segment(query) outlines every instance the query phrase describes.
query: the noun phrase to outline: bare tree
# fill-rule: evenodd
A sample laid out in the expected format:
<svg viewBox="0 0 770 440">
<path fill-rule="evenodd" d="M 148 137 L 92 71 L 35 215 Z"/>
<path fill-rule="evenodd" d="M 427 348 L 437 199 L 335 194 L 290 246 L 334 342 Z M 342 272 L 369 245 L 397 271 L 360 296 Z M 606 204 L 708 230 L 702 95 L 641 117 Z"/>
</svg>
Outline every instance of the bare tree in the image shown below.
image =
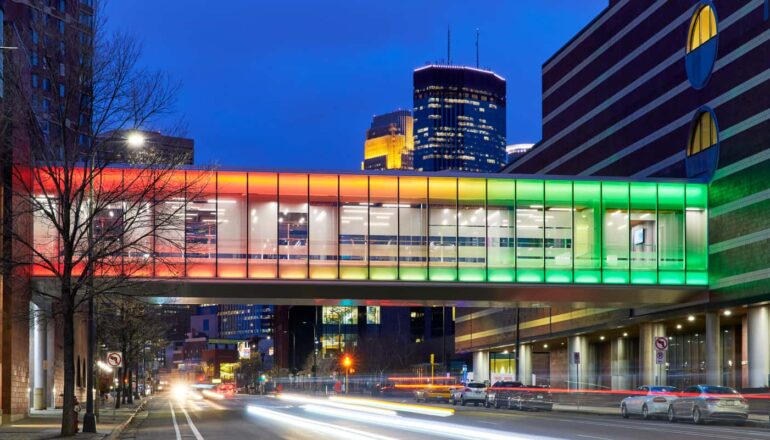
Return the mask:
<svg viewBox="0 0 770 440">
<path fill-rule="evenodd" d="M 90 33 L 72 33 L 63 47 L 41 38 L 35 58 L 49 91 L 41 91 L 30 86 L 30 54 L 21 50 L 6 63 L 5 99 L 0 102 L 0 127 L 3 161 L 4 218 L 4 275 L 44 275 L 50 282 L 44 287 L 33 287 L 33 294 L 50 302 L 52 314 L 62 321 L 64 340 L 64 399 L 61 436 L 74 436 L 75 363 L 74 354 L 74 318 L 95 298 L 125 295 L 162 266 L 173 277 L 180 266 L 170 259 L 184 255 L 184 214 L 187 201 L 199 194 L 210 174 L 205 172 L 183 174 L 180 180 L 177 170 L 188 161 L 186 156 L 146 150 L 122 155 L 115 147 L 126 145 L 125 130 L 148 128 L 173 111 L 179 86 L 165 74 L 140 67 L 141 46 L 132 36 L 121 33 L 106 34 L 103 21 L 97 19 Z M 130 163 L 130 169 L 115 168 L 118 161 Z M 29 31 L 45 36 L 46 29 L 34 30 Z"/>
</svg>

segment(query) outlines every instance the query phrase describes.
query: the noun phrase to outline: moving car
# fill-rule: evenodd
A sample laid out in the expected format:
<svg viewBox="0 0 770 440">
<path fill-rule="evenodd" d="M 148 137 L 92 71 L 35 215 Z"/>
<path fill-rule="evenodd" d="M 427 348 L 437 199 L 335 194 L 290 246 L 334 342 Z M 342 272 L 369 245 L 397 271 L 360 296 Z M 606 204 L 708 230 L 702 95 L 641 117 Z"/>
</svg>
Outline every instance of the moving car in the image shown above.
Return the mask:
<svg viewBox="0 0 770 440">
<path fill-rule="evenodd" d="M 623 399 L 620 406 L 622 418 L 627 418 L 632 415 L 639 415 L 646 420 L 652 417 L 667 415 L 669 405 L 677 398 L 678 388 L 670 386 L 642 385 L 637 390 L 639 394 Z"/>
<path fill-rule="evenodd" d="M 487 389 L 487 399 L 485 403 L 486 408 L 493 406 L 496 408 L 504 407 L 509 409 L 528 410 L 545 410 L 550 411 L 553 407 L 553 397 L 548 388 L 539 386 L 526 386 L 519 382 L 509 381 L 502 381 L 494 383 L 493 386 Z"/>
<path fill-rule="evenodd" d="M 748 401 L 734 389 L 722 386 L 696 385 L 685 389 L 678 399 L 674 400 L 667 409 L 668 420 L 673 423 L 681 419 L 689 419 L 698 425 L 710 420 L 719 420 L 732 421 L 740 425 L 744 424 L 748 417 L 749 411 Z"/>
<path fill-rule="evenodd" d="M 430 400 L 437 401 L 450 402 L 452 395 L 452 390 L 456 387 L 444 385 L 427 385 L 426 388 L 420 389 L 415 391 L 414 394 L 415 401 L 420 402 L 426 402 Z"/>
<path fill-rule="evenodd" d="M 472 403 L 476 406 L 479 404 L 484 404 L 486 400 L 486 392 L 487 386 L 483 383 L 468 383 L 463 387 L 457 388 L 452 391 L 450 402 L 455 405 L 459 402 L 463 407 L 468 403 Z"/>
</svg>

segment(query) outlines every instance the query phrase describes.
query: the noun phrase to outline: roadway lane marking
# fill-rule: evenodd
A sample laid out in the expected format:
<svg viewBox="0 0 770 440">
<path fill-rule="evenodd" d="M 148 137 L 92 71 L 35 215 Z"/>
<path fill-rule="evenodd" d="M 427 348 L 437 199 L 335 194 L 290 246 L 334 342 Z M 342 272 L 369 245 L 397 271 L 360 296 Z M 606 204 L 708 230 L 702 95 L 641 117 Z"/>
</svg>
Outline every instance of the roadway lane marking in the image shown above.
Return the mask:
<svg viewBox="0 0 770 440">
<path fill-rule="evenodd" d="M 581 437 L 594 439 L 603 440 L 611 440 L 613 439 L 603 437 L 588 435 L 583 435 L 579 434 L 576 436 Z"/>
<path fill-rule="evenodd" d="M 181 440 L 181 435 L 179 427 L 176 419 L 174 410 L 172 402 L 169 399 L 169 404 L 171 412 L 172 419 L 176 435 L 176 440 Z"/>
<path fill-rule="evenodd" d="M 204 440 L 203 436 L 200 433 L 192 421 L 188 413 L 184 407 L 180 405 L 181 408 L 185 416 L 189 426 L 191 429 L 196 438 L 196 440 Z"/>
</svg>

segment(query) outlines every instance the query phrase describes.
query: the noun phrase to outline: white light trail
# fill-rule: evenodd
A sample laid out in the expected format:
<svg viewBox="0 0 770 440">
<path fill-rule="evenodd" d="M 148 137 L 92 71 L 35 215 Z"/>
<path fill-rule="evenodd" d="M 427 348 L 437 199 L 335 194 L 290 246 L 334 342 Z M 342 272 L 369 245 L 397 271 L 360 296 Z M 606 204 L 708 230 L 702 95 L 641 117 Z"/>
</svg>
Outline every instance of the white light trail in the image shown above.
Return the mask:
<svg viewBox="0 0 770 440">
<path fill-rule="evenodd" d="M 348 440 L 396 440 L 396 439 L 342 426 L 333 424 L 320 422 L 305 418 L 254 406 L 248 406 L 247 411 L 249 414 L 276 422 L 290 425 L 295 428 L 303 429 L 320 433 L 336 438 Z"/>
<path fill-rule="evenodd" d="M 400 403 L 369 399 L 333 396 L 328 399 L 335 402 L 346 403 L 352 405 L 386 409 L 402 412 L 441 417 L 448 417 L 454 415 L 454 410 L 446 408 L 438 408 L 429 406 Z"/>
</svg>

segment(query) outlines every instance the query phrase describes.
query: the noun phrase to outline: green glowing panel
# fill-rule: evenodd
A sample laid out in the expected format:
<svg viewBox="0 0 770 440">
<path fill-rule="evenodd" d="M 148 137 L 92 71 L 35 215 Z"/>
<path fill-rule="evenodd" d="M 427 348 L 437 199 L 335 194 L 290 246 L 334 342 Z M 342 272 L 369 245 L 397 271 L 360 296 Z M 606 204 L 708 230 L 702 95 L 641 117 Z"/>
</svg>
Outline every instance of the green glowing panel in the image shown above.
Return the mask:
<svg viewBox="0 0 770 440">
<path fill-rule="evenodd" d="M 400 280 L 405 281 L 425 281 L 428 279 L 427 272 L 427 268 L 419 268 L 401 267 L 399 270 Z"/>
<path fill-rule="evenodd" d="M 511 269 L 497 269 L 490 268 L 488 271 L 488 280 L 491 282 L 515 282 L 515 270 Z"/>
<path fill-rule="evenodd" d="M 708 272 L 692 272 L 688 271 L 686 274 L 686 285 L 709 285 L 708 278 Z"/>
<path fill-rule="evenodd" d="M 681 285 L 685 284 L 685 276 L 683 272 L 679 271 L 659 271 L 659 279 L 658 283 L 664 285 Z"/>
<path fill-rule="evenodd" d="M 368 272 L 367 268 L 355 267 L 340 267 L 340 279 L 347 280 L 366 280 L 368 277 Z"/>
<path fill-rule="evenodd" d="M 453 268 L 438 268 L 430 267 L 430 275 L 429 277 L 430 281 L 457 281 L 457 270 Z"/>
<path fill-rule="evenodd" d="M 704 185 L 692 184 L 687 184 L 685 192 L 685 218 L 686 228 L 685 235 L 686 241 L 685 245 L 686 257 L 685 265 L 688 273 L 687 278 L 687 283 L 690 284 L 690 272 L 705 272 L 708 267 L 707 218 L 707 206 L 706 189 Z"/>
<path fill-rule="evenodd" d="M 392 281 L 398 279 L 398 270 L 395 268 L 391 268 L 371 267 L 370 270 L 370 277 L 372 280 L 385 281 Z"/>
<path fill-rule="evenodd" d="M 600 283 L 601 279 L 601 271 L 597 270 L 575 270 L 574 277 L 574 282 L 582 284 L 596 284 Z"/>
<path fill-rule="evenodd" d="M 459 268 L 459 280 L 465 282 L 481 282 L 486 281 L 486 273 L 485 269 L 481 268 Z"/>
<path fill-rule="evenodd" d="M 674 183 L 663 183 L 658 185 L 658 263 L 660 272 L 683 271 L 685 263 L 685 222 L 684 216 L 685 188 L 684 184 Z M 684 275 L 680 273 L 681 280 L 677 280 L 674 284 L 684 284 Z M 665 281 L 668 277 L 664 278 L 661 273 L 660 282 L 664 284 L 671 284 Z"/>
<path fill-rule="evenodd" d="M 487 197 L 490 202 L 503 203 L 508 203 L 512 204 L 515 199 L 516 190 L 515 181 L 511 179 L 489 179 L 487 182 Z"/>
<path fill-rule="evenodd" d="M 547 283 L 572 283 L 572 270 L 556 270 L 548 269 L 546 272 L 546 276 L 545 278 Z"/>
<path fill-rule="evenodd" d="M 544 275 L 543 270 L 524 269 L 520 268 L 517 272 L 517 282 L 526 283 L 539 283 L 543 282 Z"/>
<path fill-rule="evenodd" d="M 631 284 L 657 284 L 657 271 L 641 271 L 632 269 L 631 276 Z"/>
<path fill-rule="evenodd" d="M 602 241 L 602 283 L 621 284 L 629 282 L 630 239 L 629 224 L 629 184 L 622 182 L 602 182 L 602 189 L 603 232 Z"/>
</svg>

